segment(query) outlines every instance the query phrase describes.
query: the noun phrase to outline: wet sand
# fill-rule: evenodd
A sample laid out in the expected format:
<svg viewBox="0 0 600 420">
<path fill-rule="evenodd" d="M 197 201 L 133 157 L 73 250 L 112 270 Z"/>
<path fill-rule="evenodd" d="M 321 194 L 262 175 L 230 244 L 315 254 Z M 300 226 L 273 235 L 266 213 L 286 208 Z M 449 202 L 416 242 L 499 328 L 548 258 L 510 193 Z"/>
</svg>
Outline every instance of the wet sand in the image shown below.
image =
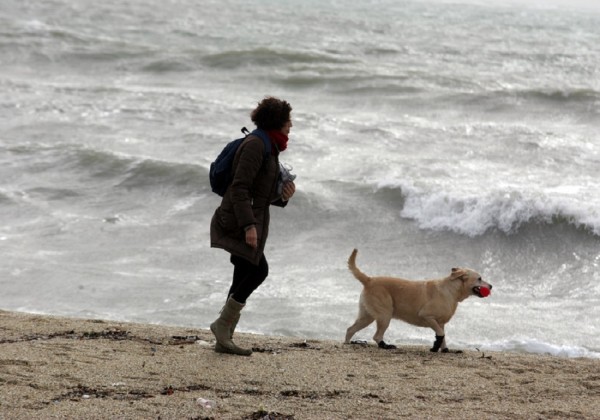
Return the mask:
<svg viewBox="0 0 600 420">
<path fill-rule="evenodd" d="M 0 419 L 341 419 L 483 419 L 600 419 L 600 359 L 569 359 L 550 356 L 501 352 L 430 353 L 426 347 L 401 347 L 395 350 L 382 350 L 373 345 L 345 345 L 338 341 L 306 340 L 299 338 L 236 334 L 237 345 L 254 348 L 253 356 L 243 357 L 215 353 L 211 331 L 187 328 L 65 318 L 0 311 Z M 211 407 L 201 405 L 205 399 Z"/>
</svg>

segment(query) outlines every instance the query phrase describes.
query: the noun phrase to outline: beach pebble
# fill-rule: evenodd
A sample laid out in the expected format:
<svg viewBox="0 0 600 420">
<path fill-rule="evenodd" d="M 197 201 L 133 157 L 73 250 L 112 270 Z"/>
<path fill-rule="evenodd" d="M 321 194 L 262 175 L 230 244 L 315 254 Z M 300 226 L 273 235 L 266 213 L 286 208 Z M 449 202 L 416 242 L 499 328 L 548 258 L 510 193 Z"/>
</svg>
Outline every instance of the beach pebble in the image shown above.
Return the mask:
<svg viewBox="0 0 600 420">
<path fill-rule="evenodd" d="M 196 402 L 197 402 L 197 404 L 204 408 L 209 409 L 215 408 L 216 406 L 216 402 L 214 401 L 202 398 L 198 398 Z"/>
</svg>

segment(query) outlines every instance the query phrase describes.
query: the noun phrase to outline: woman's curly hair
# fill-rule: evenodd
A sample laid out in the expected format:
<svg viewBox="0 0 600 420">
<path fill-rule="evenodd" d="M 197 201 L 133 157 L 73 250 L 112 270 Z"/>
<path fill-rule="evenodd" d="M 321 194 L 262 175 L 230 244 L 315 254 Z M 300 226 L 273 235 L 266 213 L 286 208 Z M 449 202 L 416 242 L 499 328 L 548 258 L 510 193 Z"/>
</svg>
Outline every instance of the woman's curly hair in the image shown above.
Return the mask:
<svg viewBox="0 0 600 420">
<path fill-rule="evenodd" d="M 290 120 L 290 116 L 292 109 L 291 105 L 286 101 L 273 97 L 265 97 L 251 113 L 251 120 L 256 124 L 257 128 L 265 130 L 279 130 Z"/>
</svg>

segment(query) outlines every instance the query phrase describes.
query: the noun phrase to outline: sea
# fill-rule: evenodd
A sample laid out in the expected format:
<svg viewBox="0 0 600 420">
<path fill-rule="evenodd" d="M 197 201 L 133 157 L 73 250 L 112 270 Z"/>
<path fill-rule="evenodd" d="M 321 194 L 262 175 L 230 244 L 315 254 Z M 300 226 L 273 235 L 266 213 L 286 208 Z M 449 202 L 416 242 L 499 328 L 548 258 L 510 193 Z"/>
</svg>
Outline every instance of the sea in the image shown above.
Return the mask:
<svg viewBox="0 0 600 420">
<path fill-rule="evenodd" d="M 343 342 L 346 330 L 356 318 L 362 285 L 348 271 L 347 260 L 354 247 L 359 250 L 357 264 L 367 275 L 387 275 L 417 280 L 447 277 L 453 267 L 471 267 L 494 286 L 490 297 L 465 299 L 445 329 L 450 349 L 538 353 L 564 357 L 600 358 L 600 7 L 593 1 L 347 0 L 2 0 L 0 10 L 0 309 L 41 314 L 148 323 L 207 329 L 225 302 L 233 271 L 227 252 L 209 247 L 209 224 L 220 198 L 209 189 L 209 166 L 227 142 L 240 137 L 242 127 L 254 128 L 248 114 L 266 95 L 285 99 L 293 106 L 290 142 L 281 159 L 296 175 L 296 193 L 285 209 L 271 207 L 271 231 L 265 251 L 271 274 L 249 299 L 237 330 L 242 332 Z M 388 344 L 431 346 L 434 332 L 394 320 L 384 336 Z M 375 327 L 370 326 L 355 336 L 370 341 Z"/>
</svg>

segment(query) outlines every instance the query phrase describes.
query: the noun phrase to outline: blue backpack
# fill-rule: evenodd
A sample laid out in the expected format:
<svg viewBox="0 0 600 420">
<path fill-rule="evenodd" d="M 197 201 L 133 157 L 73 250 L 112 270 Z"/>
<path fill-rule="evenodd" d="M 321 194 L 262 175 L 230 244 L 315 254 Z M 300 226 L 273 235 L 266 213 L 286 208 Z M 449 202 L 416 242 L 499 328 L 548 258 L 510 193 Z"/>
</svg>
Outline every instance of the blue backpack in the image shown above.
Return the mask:
<svg viewBox="0 0 600 420">
<path fill-rule="evenodd" d="M 244 127 L 240 130 L 246 136 L 232 141 L 227 144 L 218 156 L 215 161 L 211 163 L 209 174 L 210 183 L 212 191 L 220 196 L 224 196 L 227 189 L 233 178 L 232 170 L 234 158 L 239 147 L 248 135 L 252 134 L 257 136 L 263 140 L 265 148 L 265 155 L 263 165 L 267 160 L 271 153 L 271 142 L 266 132 L 260 129 L 256 129 L 251 133 Z"/>
</svg>

